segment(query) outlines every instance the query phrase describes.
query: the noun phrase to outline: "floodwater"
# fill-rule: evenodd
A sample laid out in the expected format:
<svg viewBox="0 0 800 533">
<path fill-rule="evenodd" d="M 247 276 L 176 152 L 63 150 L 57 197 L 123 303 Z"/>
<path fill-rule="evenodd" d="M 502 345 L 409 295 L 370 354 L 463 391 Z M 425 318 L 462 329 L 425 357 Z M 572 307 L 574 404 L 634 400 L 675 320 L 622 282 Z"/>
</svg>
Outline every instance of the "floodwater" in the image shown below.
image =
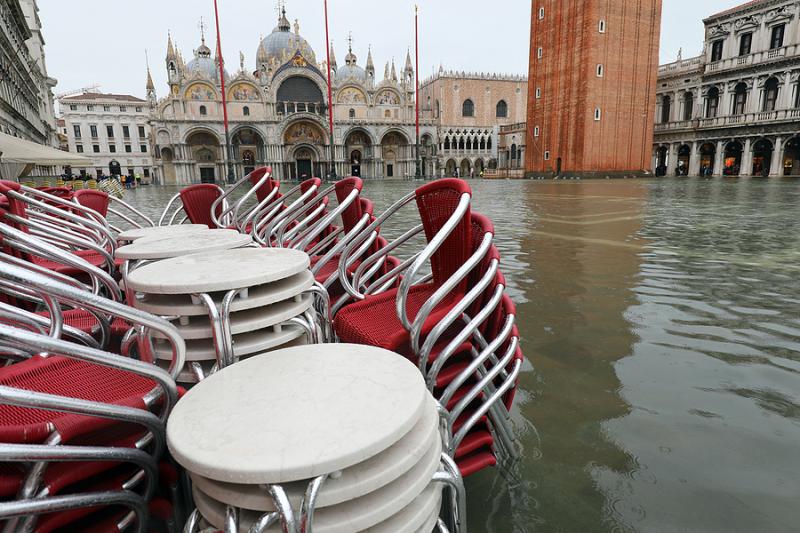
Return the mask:
<svg viewBox="0 0 800 533">
<path fill-rule="evenodd" d="M 470 532 L 679 532 L 785 532 L 800 529 L 800 181 L 684 178 L 655 181 L 472 181 L 476 209 L 494 219 L 504 272 L 517 305 L 523 349 L 527 358 L 513 415 L 522 458 L 502 472 L 492 468 L 468 479 Z M 364 192 L 380 209 L 415 186 L 410 182 L 368 182 Z M 144 187 L 127 198 L 153 213 L 162 207 L 174 189 Z M 413 209 L 397 227 L 411 227 Z"/>
</svg>

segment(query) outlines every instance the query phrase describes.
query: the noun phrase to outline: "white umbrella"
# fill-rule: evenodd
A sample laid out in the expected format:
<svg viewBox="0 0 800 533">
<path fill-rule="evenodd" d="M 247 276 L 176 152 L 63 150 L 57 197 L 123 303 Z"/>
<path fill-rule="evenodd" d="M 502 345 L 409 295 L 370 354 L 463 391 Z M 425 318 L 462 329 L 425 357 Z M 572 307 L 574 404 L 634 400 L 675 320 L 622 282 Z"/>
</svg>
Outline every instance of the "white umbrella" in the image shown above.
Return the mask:
<svg viewBox="0 0 800 533">
<path fill-rule="evenodd" d="M 83 156 L 63 151 L 6 134 L 0 132 L 0 174 L 5 179 L 17 179 L 28 171 L 35 165 L 46 166 L 68 165 L 82 167 L 91 166 L 91 160 Z"/>
</svg>

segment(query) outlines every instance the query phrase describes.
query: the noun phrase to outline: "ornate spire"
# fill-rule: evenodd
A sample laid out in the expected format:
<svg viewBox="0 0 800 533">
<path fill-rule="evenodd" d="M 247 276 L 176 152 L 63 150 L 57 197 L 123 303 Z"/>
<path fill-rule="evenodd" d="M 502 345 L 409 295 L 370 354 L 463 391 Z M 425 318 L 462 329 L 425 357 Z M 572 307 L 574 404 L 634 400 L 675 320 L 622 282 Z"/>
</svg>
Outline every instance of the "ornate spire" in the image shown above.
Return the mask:
<svg viewBox="0 0 800 533">
<path fill-rule="evenodd" d="M 147 70 L 147 77 L 146 88 L 148 92 L 151 91 L 155 90 L 154 84 L 149 67 L 148 65 Z"/>
<path fill-rule="evenodd" d="M 406 61 L 405 66 L 405 70 L 408 74 L 408 72 L 413 72 L 414 68 L 412 62 L 410 54 L 410 48 L 407 53 Z"/>
<path fill-rule="evenodd" d="M 390 69 L 389 62 L 387 62 L 385 66 L 384 79 L 385 80 L 390 80 Z"/>
<path fill-rule="evenodd" d="M 392 60 L 391 71 L 391 80 L 395 82 L 397 82 L 398 81 L 395 64 L 394 59 Z"/>
<path fill-rule="evenodd" d="M 366 65 L 366 69 L 367 73 L 374 77 L 375 67 L 374 68 L 373 58 L 371 52 L 371 44 L 368 49 L 368 55 Z"/>
<path fill-rule="evenodd" d="M 168 37 L 167 54 L 166 58 L 168 61 L 171 60 L 175 60 L 176 58 L 176 54 L 171 37 L 171 34 L 168 30 Z"/>
<path fill-rule="evenodd" d="M 352 44 L 353 40 L 352 35 L 352 31 L 348 35 L 348 53 L 345 59 L 346 65 L 351 66 L 355 66 L 357 62 L 357 57 L 353 54 L 352 49 Z"/>
<path fill-rule="evenodd" d="M 331 39 L 330 48 L 330 64 L 331 68 L 335 70 L 337 66 L 337 64 L 334 51 L 334 45 L 332 40 Z"/>
<path fill-rule="evenodd" d="M 286 16 L 286 11 L 285 6 L 282 1 L 280 4 L 280 16 L 278 22 L 278 29 L 283 32 L 291 32 L 291 25 L 289 21 Z"/>
</svg>

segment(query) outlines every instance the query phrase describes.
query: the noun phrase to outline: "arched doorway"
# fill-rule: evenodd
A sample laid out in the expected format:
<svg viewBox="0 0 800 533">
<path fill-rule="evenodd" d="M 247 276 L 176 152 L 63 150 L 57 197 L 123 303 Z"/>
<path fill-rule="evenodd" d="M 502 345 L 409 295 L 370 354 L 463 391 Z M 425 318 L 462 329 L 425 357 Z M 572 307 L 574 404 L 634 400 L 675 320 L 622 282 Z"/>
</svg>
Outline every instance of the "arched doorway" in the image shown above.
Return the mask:
<svg viewBox="0 0 800 533">
<path fill-rule="evenodd" d="M 220 152 L 220 145 L 216 136 L 209 132 L 205 131 L 193 132 L 187 139 L 191 156 L 199 172 L 200 181 L 203 183 L 214 183 L 216 180 L 216 167 Z"/>
<path fill-rule="evenodd" d="M 751 171 L 753 176 L 761 176 L 765 177 L 769 176 L 772 157 L 774 148 L 772 142 L 766 139 L 761 139 L 754 144 L 753 149 L 753 165 Z"/>
<path fill-rule="evenodd" d="M 471 162 L 467 159 L 463 159 L 460 166 L 460 177 L 463 178 L 473 177 L 471 173 L 472 169 Z"/>
<path fill-rule="evenodd" d="M 384 176 L 388 178 L 402 176 L 407 173 L 407 169 L 400 168 L 403 162 L 408 160 L 408 151 L 409 141 L 401 133 L 392 131 L 386 134 L 382 139 L 381 143 L 384 165 Z"/>
<path fill-rule="evenodd" d="M 475 175 L 479 177 L 483 177 L 482 176 L 485 166 L 483 159 L 480 158 L 475 161 L 474 167 Z"/>
<path fill-rule="evenodd" d="M 667 171 L 668 148 L 664 146 L 660 146 L 656 152 L 656 166 L 655 170 L 656 176 L 665 176 Z"/>
<path fill-rule="evenodd" d="M 794 137 L 787 142 L 785 146 L 783 165 L 783 172 L 784 176 L 800 176 L 800 137 Z"/>
<path fill-rule="evenodd" d="M 357 177 L 361 177 L 361 162 L 363 158 L 361 151 L 357 150 L 352 150 L 350 154 L 351 176 Z"/>
<path fill-rule="evenodd" d="M 295 162 L 295 171 L 292 178 L 302 181 L 309 179 L 314 176 L 314 164 L 316 160 L 316 154 L 312 147 L 302 146 L 294 150 L 293 158 Z"/>
<path fill-rule="evenodd" d="M 309 178 L 323 174 L 320 164 L 319 154 L 326 143 L 326 137 L 321 127 L 312 121 L 302 120 L 289 125 L 284 134 L 284 142 L 287 148 L 287 154 L 282 175 L 291 179 L 300 179 Z"/>
<path fill-rule="evenodd" d="M 234 156 L 235 164 L 241 168 L 237 168 L 237 174 L 241 173 L 242 176 L 249 174 L 258 166 L 263 164 L 265 153 L 265 145 L 262 137 L 255 129 L 249 128 L 241 128 L 234 133 L 231 140 Z"/>
<path fill-rule="evenodd" d="M 676 174 L 679 176 L 686 176 L 688 175 L 691 157 L 691 146 L 684 144 L 679 147 L 678 152 L 678 160 L 676 168 Z"/>
<path fill-rule="evenodd" d="M 121 166 L 119 162 L 115 160 L 112 160 L 109 164 L 109 174 L 112 176 L 121 176 L 122 174 Z"/>
<path fill-rule="evenodd" d="M 255 155 L 253 151 L 248 149 L 249 150 L 243 150 L 241 154 L 244 175 L 247 175 L 251 173 L 255 170 Z"/>
<path fill-rule="evenodd" d="M 716 146 L 712 143 L 705 143 L 700 148 L 700 176 L 712 175 L 714 171 L 714 165 L 716 153 Z"/>
<path fill-rule="evenodd" d="M 450 159 L 446 161 L 445 172 L 446 177 L 456 177 L 457 173 L 457 165 L 454 159 Z"/>
<path fill-rule="evenodd" d="M 163 162 L 164 184 L 168 185 L 177 183 L 174 162 L 174 155 L 172 149 L 164 147 L 160 149 L 161 158 Z"/>
<path fill-rule="evenodd" d="M 736 176 L 740 175 L 743 150 L 742 144 L 738 141 L 731 141 L 725 145 L 723 174 L 729 176 Z"/>
<path fill-rule="evenodd" d="M 350 175 L 357 177 L 361 177 L 365 174 L 371 174 L 370 167 L 372 160 L 372 143 L 370 138 L 363 130 L 355 130 L 348 134 L 345 143 L 346 153 L 348 154 L 350 166 Z"/>
</svg>

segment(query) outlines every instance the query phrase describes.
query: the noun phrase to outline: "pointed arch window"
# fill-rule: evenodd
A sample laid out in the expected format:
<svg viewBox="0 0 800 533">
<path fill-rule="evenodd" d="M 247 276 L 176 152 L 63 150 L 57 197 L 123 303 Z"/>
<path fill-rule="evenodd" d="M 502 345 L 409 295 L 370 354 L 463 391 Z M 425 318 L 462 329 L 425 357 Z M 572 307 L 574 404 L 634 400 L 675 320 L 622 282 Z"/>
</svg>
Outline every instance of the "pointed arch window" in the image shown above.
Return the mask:
<svg viewBox="0 0 800 533">
<path fill-rule="evenodd" d="M 475 117 L 475 109 L 473 101 L 470 99 L 468 99 L 463 102 L 462 109 L 462 116 L 467 117 Z"/>
<path fill-rule="evenodd" d="M 508 118 L 508 105 L 504 100 L 500 100 L 497 104 L 496 109 L 496 118 Z"/>
</svg>

